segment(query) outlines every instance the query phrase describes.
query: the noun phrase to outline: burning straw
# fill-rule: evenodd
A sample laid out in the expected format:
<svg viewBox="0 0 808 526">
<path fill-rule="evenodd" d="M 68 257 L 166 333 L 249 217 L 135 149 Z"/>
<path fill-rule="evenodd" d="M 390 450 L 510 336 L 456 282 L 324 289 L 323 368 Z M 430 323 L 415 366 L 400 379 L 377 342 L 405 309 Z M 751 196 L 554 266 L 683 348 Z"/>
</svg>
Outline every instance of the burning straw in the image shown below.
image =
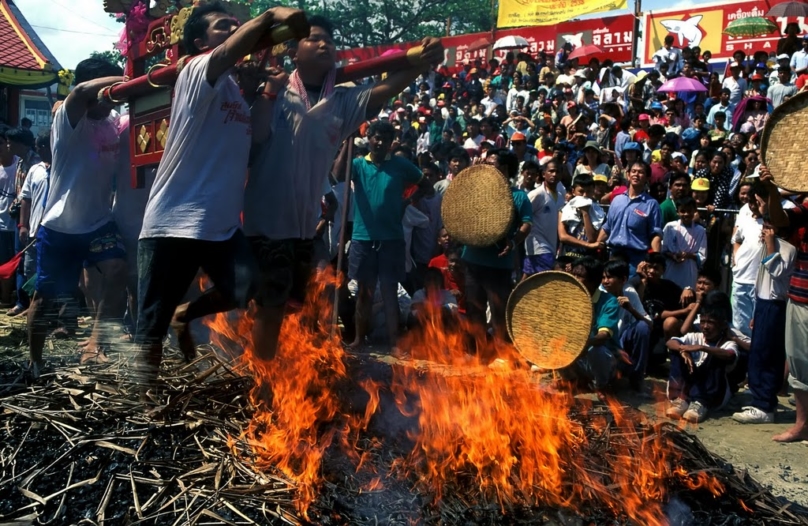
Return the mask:
<svg viewBox="0 0 808 526">
<path fill-rule="evenodd" d="M 319 321 L 330 319 L 326 308 L 315 299 L 285 325 L 279 355 L 269 364 L 255 360 L 248 340 L 250 316 L 232 320 L 220 316 L 213 323 L 221 347 L 246 350 L 240 360 L 225 359 L 211 346 L 200 346 L 202 356 L 193 364 L 183 365 L 174 351 L 163 367 L 164 392 L 156 396 L 160 405 L 150 410 L 137 402 L 136 387 L 126 383 L 127 363 L 61 368 L 47 376 L 43 386 L 20 387 L 0 398 L 0 523 L 38 522 L 104 524 L 256 524 L 414 524 L 559 524 L 571 518 L 602 524 L 665 524 L 669 523 L 808 525 L 804 514 L 777 499 L 749 477 L 708 452 L 697 439 L 669 424 L 650 425 L 640 413 L 612 403 L 596 404 L 543 389 L 506 348 L 494 350 L 512 359 L 496 368 L 466 352 L 480 345 L 482 335 L 465 326 L 447 329 L 437 315 L 425 320 L 424 331 L 409 336 L 413 360 L 348 355 Z"/>
</svg>

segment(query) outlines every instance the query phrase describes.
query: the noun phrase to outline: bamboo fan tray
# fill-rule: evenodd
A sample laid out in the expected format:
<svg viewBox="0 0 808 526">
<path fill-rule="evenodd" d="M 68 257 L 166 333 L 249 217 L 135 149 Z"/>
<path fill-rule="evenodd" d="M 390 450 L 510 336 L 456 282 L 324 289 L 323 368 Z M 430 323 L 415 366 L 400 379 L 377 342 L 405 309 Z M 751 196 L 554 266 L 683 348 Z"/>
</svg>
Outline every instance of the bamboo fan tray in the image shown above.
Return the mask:
<svg viewBox="0 0 808 526">
<path fill-rule="evenodd" d="M 808 170 L 806 166 L 805 148 L 808 143 L 808 92 L 801 92 L 782 104 L 774 110 L 764 128 L 761 138 L 761 153 L 762 161 L 771 171 L 777 186 L 786 190 L 799 193 L 808 192 Z"/>
<path fill-rule="evenodd" d="M 511 189 L 506 179 L 495 167 L 486 165 L 474 165 L 460 172 L 450 183 L 443 197 L 441 210 L 444 226 L 452 237 L 461 244 L 481 247 L 493 245 L 504 237 L 510 229 L 514 215 L 514 207 Z"/>
<path fill-rule="evenodd" d="M 523 281 L 514 289 L 509 298 L 506 313 L 507 329 L 515 347 L 525 359 L 543 369 L 553 370 L 569 366 L 580 356 L 589 337 L 593 313 L 590 294 L 578 280 L 568 273 L 556 271 L 546 271 L 534 275 Z"/>
</svg>

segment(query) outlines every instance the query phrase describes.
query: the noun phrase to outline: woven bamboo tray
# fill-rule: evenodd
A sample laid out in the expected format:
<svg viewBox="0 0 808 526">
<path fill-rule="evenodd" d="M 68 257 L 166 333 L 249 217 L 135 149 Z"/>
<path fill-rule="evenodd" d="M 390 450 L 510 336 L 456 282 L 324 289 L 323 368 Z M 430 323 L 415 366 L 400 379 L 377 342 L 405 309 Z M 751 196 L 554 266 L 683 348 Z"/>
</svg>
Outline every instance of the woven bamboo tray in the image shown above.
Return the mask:
<svg viewBox="0 0 808 526">
<path fill-rule="evenodd" d="M 762 161 L 771 171 L 777 186 L 786 190 L 799 193 L 808 192 L 808 171 L 806 167 L 805 147 L 808 142 L 808 92 L 801 92 L 782 104 L 774 110 L 764 128 L 761 138 L 761 153 Z"/>
<path fill-rule="evenodd" d="M 593 312 L 590 295 L 584 286 L 570 274 L 557 271 L 547 271 L 536 274 L 521 282 L 510 295 L 506 313 L 507 329 L 515 347 L 525 359 L 543 369 L 553 370 L 569 366 L 580 356 L 589 337 Z"/>
<path fill-rule="evenodd" d="M 514 207 L 511 189 L 503 175 L 494 166 L 482 165 L 474 165 L 458 173 L 447 188 L 443 197 L 441 210 L 444 226 L 455 241 L 462 244 L 481 247 L 493 245 L 504 237 L 510 229 L 514 215 Z"/>
</svg>

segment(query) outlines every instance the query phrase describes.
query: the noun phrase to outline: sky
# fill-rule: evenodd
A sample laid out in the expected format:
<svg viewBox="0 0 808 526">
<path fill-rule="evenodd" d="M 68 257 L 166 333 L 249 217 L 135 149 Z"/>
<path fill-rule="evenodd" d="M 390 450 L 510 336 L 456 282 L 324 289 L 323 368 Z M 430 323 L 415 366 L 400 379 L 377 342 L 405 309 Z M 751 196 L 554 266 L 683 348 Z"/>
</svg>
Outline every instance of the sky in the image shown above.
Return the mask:
<svg viewBox="0 0 808 526">
<path fill-rule="evenodd" d="M 94 51 L 104 51 L 112 49 L 113 45 L 117 40 L 123 25 L 118 23 L 103 10 L 103 0 L 13 0 L 48 48 L 64 68 L 74 69 L 77 63 L 87 57 Z M 674 8 L 682 8 L 717 1 L 715 0 L 643 0 L 642 5 L 643 11 Z M 634 0 L 629 0 L 629 9 L 633 10 Z"/>
</svg>

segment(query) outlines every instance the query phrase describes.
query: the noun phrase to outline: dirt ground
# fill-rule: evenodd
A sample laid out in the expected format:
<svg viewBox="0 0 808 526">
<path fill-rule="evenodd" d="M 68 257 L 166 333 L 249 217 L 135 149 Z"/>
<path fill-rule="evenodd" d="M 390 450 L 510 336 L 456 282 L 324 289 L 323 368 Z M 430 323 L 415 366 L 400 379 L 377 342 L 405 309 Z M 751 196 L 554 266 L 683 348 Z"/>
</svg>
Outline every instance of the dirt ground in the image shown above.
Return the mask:
<svg viewBox="0 0 808 526">
<path fill-rule="evenodd" d="M 793 406 L 789 405 L 787 397 L 781 398 L 775 424 L 755 425 L 741 425 L 731 419 L 731 414 L 746 405 L 750 397 L 747 392 L 743 391 L 733 397 L 727 407 L 720 411 L 710 414 L 708 419 L 698 426 L 688 425 L 686 429 L 697 436 L 709 450 L 730 462 L 738 469 L 746 469 L 758 481 L 771 489 L 774 494 L 808 508 L 808 442 L 789 444 L 779 444 L 772 441 L 771 436 L 784 430 L 795 421 L 795 412 Z M 0 313 L 0 362 L 9 360 L 20 363 L 27 357 L 27 345 L 25 341 L 24 320 L 10 319 Z M 643 395 L 619 392 L 618 397 L 626 404 L 642 410 L 652 419 L 663 418 L 664 404 L 655 402 L 664 396 L 664 381 L 657 379 L 650 379 L 647 386 L 649 392 L 657 393 L 656 397 L 649 394 Z M 54 358 L 61 357 L 51 362 L 58 367 L 75 365 L 75 342 L 65 341 L 49 341 L 44 352 Z M 197 343 L 207 342 L 207 330 L 198 325 L 193 332 Z M 5 391 L 9 386 L 0 384 L 0 391 Z"/>
<path fill-rule="evenodd" d="M 710 414 L 707 420 L 698 425 L 687 425 L 686 429 L 697 436 L 709 450 L 729 461 L 738 469 L 745 469 L 758 481 L 771 489 L 772 493 L 804 506 L 808 507 L 808 442 L 781 444 L 772 441 L 771 437 L 791 426 L 795 420 L 795 409 L 788 402 L 788 397 L 781 397 L 775 424 L 738 424 L 730 416 L 747 404 L 751 398 L 748 391 L 742 391 L 733 397 L 725 408 Z M 621 394 L 620 398 L 630 405 L 641 409 L 650 416 L 657 418 L 663 405 L 654 402 L 653 398 Z M 664 394 L 664 382 L 652 379 L 650 389 Z"/>
</svg>

